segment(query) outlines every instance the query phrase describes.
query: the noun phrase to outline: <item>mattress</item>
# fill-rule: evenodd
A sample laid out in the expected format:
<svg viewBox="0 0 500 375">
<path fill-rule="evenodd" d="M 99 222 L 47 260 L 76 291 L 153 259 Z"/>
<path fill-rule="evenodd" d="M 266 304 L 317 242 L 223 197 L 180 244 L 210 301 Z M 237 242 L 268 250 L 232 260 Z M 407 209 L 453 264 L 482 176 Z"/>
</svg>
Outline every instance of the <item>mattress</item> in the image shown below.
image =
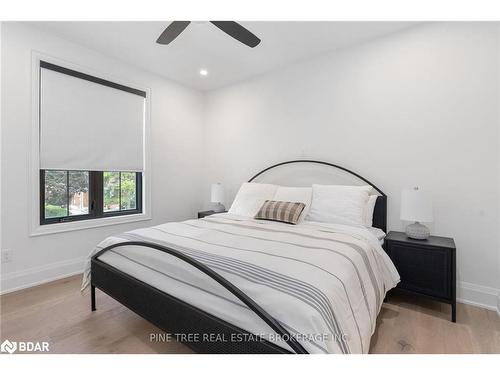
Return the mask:
<svg viewBox="0 0 500 375">
<path fill-rule="evenodd" d="M 277 320 L 311 353 L 368 353 L 370 340 L 376 326 L 376 318 L 386 293 L 398 283 L 399 275 L 374 234 L 365 228 L 319 223 L 307 222 L 294 226 L 281 223 L 251 219 L 224 213 L 197 220 L 166 224 L 132 231 L 108 238 L 99 244 L 88 257 L 84 274 L 83 289 L 89 284 L 91 256 L 105 247 L 118 242 L 135 241 L 152 242 L 178 250 L 207 265 L 239 288 Z M 267 325 L 235 297 L 214 281 L 198 270 L 174 257 L 147 247 L 125 246 L 115 248 L 101 255 L 100 260 L 146 283 L 262 338 L 288 348 Z"/>
</svg>

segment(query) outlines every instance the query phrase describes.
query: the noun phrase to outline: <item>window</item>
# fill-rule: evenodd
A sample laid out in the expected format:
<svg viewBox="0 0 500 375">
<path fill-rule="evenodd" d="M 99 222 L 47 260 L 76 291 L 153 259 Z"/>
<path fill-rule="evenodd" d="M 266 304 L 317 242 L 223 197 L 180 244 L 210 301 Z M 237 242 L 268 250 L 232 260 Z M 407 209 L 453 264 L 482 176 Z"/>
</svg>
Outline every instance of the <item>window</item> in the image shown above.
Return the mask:
<svg viewBox="0 0 500 375">
<path fill-rule="evenodd" d="M 40 84 L 39 92 L 40 220 L 41 225 L 126 215 L 142 213 L 142 191 L 144 160 L 144 145 L 146 109 L 146 92 L 40 60 L 39 69 Z"/>
<path fill-rule="evenodd" d="M 104 206 L 104 212 L 111 212 L 136 210 L 137 206 L 137 182 L 136 173 L 130 172 L 104 172 L 103 176 Z"/>
<path fill-rule="evenodd" d="M 86 215 L 90 213 L 89 208 L 89 172 L 75 171 L 51 171 L 45 171 L 44 198 L 44 214 L 46 219 L 61 218 L 72 216 Z"/>
<path fill-rule="evenodd" d="M 137 172 L 110 172 L 50 170 L 41 170 L 40 193 L 41 209 L 41 225 L 47 224 L 113 216 L 142 213 L 142 174 Z"/>
</svg>

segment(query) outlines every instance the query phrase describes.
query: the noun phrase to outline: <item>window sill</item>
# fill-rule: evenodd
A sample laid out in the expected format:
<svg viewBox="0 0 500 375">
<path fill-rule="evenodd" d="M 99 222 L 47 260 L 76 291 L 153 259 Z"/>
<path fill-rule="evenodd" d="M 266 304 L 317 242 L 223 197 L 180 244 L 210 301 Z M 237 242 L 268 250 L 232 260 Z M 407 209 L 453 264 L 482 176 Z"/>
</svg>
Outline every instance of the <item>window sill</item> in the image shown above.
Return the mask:
<svg viewBox="0 0 500 375">
<path fill-rule="evenodd" d="M 30 237 L 46 235 L 64 232 L 82 230 L 106 226 L 123 224 L 141 221 L 152 220 L 151 216 L 144 213 L 136 214 L 117 216 L 94 219 L 69 222 L 50 224 L 42 225 L 38 224 L 31 228 Z"/>
</svg>

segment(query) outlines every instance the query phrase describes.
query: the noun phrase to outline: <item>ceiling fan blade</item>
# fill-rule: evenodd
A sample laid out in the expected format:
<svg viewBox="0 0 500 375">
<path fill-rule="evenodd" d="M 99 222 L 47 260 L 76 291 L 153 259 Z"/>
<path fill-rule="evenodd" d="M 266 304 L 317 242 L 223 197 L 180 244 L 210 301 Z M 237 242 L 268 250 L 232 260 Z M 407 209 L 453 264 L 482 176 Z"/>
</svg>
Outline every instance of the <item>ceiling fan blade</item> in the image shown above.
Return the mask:
<svg viewBox="0 0 500 375">
<path fill-rule="evenodd" d="M 190 21 L 173 21 L 162 33 L 158 38 L 156 42 L 160 44 L 166 45 L 172 42 L 190 23 Z"/>
<path fill-rule="evenodd" d="M 221 30 L 240 42 L 252 48 L 256 47 L 260 42 L 261 40 L 248 30 L 236 22 L 232 21 L 209 21 Z"/>
</svg>

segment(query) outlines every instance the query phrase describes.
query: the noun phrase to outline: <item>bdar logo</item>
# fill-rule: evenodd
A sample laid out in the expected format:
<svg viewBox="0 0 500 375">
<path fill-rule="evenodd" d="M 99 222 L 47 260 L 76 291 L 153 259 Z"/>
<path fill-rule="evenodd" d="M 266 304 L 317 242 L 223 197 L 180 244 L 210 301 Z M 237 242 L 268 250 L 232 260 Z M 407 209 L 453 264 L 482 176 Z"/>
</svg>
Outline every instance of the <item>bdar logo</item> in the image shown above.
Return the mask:
<svg viewBox="0 0 500 375">
<path fill-rule="evenodd" d="M 15 352 L 50 352 L 49 346 L 49 342 L 43 341 L 43 342 L 19 341 L 13 342 L 6 339 L 0 346 L 0 352 L 7 352 L 11 354 Z"/>
<path fill-rule="evenodd" d="M 17 344 L 16 342 L 12 342 L 8 340 L 5 340 L 0 346 L 0 351 L 3 352 L 7 352 L 11 354 L 15 352 L 17 349 Z"/>
</svg>

